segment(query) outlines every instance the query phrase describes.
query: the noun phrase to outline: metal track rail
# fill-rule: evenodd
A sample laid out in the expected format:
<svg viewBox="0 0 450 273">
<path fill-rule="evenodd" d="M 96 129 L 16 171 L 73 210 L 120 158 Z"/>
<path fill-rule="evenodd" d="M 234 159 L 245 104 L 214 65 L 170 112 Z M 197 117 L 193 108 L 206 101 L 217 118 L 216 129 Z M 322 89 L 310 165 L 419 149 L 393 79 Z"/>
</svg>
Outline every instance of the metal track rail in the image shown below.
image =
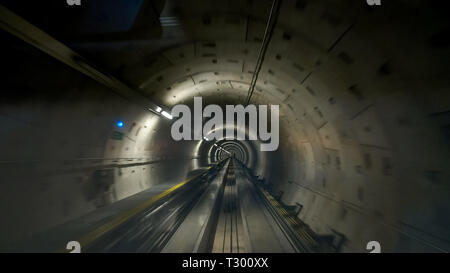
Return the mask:
<svg viewBox="0 0 450 273">
<path fill-rule="evenodd" d="M 244 234 L 244 229 L 242 223 L 242 219 L 240 214 L 239 201 L 236 183 L 235 171 L 233 161 L 230 161 L 229 167 L 224 190 L 223 195 L 219 218 L 217 223 L 213 245 L 212 252 L 217 253 L 239 253 L 246 252 L 245 240 L 243 240 Z"/>
<path fill-rule="evenodd" d="M 160 252 L 166 245 L 172 236 L 183 222 L 191 210 L 197 203 L 210 182 L 214 180 L 218 170 L 224 166 L 222 162 L 183 186 L 183 190 L 178 190 L 155 203 L 92 243 L 88 246 L 84 248 L 84 252 Z"/>
<path fill-rule="evenodd" d="M 321 251 L 321 244 L 314 238 L 315 236 L 307 229 L 306 225 L 294 216 L 289 213 L 274 197 L 258 184 L 248 172 L 248 169 L 242 165 L 246 173 L 248 180 L 254 184 L 257 195 L 262 203 L 270 213 L 273 218 L 283 232 L 294 249 L 298 252 L 304 252 L 308 253 Z"/>
</svg>

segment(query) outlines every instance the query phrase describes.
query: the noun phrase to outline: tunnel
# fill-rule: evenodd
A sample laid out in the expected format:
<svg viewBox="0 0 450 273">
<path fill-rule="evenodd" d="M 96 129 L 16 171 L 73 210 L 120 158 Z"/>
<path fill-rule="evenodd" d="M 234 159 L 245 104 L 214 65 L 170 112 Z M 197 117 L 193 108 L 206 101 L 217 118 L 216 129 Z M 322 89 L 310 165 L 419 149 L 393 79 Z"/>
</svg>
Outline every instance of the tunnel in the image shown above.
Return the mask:
<svg viewBox="0 0 450 273">
<path fill-rule="evenodd" d="M 450 27 L 447 8 L 442 1 L 382 1 L 380 6 L 364 0 L 244 0 L 210 1 L 205 0 L 61 1 L 17 1 L 1 0 L 0 5 L 1 49 L 0 150 L 0 248 L 1 252 L 68 252 L 72 243 L 87 252 L 370 252 L 370 245 L 376 244 L 384 252 L 448 252 L 450 248 Z M 182 118 L 172 110 L 182 104 L 194 112 L 196 98 L 202 100 L 201 114 L 207 105 L 217 105 L 225 112 L 229 105 L 267 106 L 268 127 L 274 132 L 278 125 L 276 148 L 264 150 L 270 140 L 251 137 L 248 117 L 243 128 L 234 123 L 217 126 L 196 138 L 175 140 L 172 133 L 173 125 Z M 209 117 L 198 117 L 192 112 L 192 118 L 205 124 Z M 228 129 L 234 136 L 219 133 Z"/>
</svg>

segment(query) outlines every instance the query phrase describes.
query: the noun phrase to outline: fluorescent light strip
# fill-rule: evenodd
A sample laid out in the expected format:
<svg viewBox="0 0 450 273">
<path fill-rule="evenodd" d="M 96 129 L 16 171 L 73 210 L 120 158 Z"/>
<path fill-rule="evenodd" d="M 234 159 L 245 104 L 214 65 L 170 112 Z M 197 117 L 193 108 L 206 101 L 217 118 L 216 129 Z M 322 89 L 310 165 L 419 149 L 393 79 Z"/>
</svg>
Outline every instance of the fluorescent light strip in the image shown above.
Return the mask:
<svg viewBox="0 0 450 273">
<path fill-rule="evenodd" d="M 172 115 L 171 115 L 165 111 L 161 111 L 163 112 L 161 114 L 165 117 L 171 120 L 172 119 Z"/>
</svg>

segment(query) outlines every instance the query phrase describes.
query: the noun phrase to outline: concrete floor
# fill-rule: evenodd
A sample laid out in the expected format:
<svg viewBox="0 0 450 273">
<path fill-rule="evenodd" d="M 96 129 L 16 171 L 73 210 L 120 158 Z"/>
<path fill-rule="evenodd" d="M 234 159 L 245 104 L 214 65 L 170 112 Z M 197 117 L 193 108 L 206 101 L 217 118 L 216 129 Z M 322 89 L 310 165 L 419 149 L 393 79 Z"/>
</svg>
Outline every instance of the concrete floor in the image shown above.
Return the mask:
<svg viewBox="0 0 450 273">
<path fill-rule="evenodd" d="M 1 69 L 2 89 L 0 101 L 0 249 L 34 249 L 43 245 L 49 250 L 63 243 L 57 232 L 44 232 L 65 225 L 69 236 L 81 234 L 112 215 L 105 207 L 113 206 L 122 211 L 130 200 L 151 198 L 153 189 L 178 182 L 228 156 L 219 146 L 226 148 L 261 180 L 268 192 L 284 206 L 302 208 L 295 217 L 317 234 L 345 237 L 340 252 L 367 252 L 367 242 L 379 241 L 383 252 L 450 252 L 450 91 L 450 47 L 446 1 L 383 1 L 382 5 L 370 7 L 364 0 L 283 0 L 277 12 L 262 65 L 257 65 L 272 1 L 149 0 L 145 1 L 116 1 L 106 4 L 83 1 L 83 7 L 67 7 L 64 1 L 32 1 L 26 5 L 17 0 L 4 0 L 0 7 Z M 224 110 L 227 105 L 245 104 L 253 82 L 255 87 L 250 102 L 256 106 L 279 105 L 279 146 L 275 152 L 261 151 L 262 140 L 242 140 L 225 138 L 175 141 L 170 128 L 174 122 L 158 113 L 157 106 L 168 113 L 177 105 L 193 106 L 194 97 L 202 97 L 204 106 L 216 103 Z M 259 211 L 259 205 L 252 201 L 252 191 L 236 177 L 237 185 L 233 192 L 249 196 L 240 213 L 243 227 L 250 226 L 248 233 L 273 232 L 259 224 L 265 213 L 249 213 L 246 209 Z M 19 244 L 31 237 L 40 238 L 30 245 Z M 246 251 L 260 243 L 251 241 L 245 244 Z M 257 81 L 252 80 L 259 66 Z"/>
<path fill-rule="evenodd" d="M 288 239 L 257 195 L 255 185 L 249 181 L 240 164 L 233 159 L 226 162 L 217 173 L 210 177 L 208 183 L 192 180 L 166 197 L 154 202 L 148 202 L 173 188 L 176 184 L 163 184 L 119 201 L 74 220 L 44 231 L 2 250 L 9 252 L 65 252 L 65 246 L 70 241 L 80 241 L 82 252 L 186 252 L 239 253 L 260 252 L 295 252 Z M 177 215 L 184 215 L 177 224 Z M 117 220 L 125 217 L 124 221 Z M 110 226 L 109 231 L 104 228 Z"/>
</svg>

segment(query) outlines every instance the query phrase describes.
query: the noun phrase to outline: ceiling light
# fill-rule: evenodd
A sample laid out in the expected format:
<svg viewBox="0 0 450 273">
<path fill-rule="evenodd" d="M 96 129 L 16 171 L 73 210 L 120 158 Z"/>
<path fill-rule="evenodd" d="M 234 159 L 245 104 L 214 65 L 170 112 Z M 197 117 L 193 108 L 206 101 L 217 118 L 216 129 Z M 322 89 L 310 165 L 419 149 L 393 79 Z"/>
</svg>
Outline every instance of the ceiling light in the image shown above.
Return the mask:
<svg viewBox="0 0 450 273">
<path fill-rule="evenodd" d="M 172 115 L 166 112 L 167 111 L 162 111 L 162 113 L 161 114 L 165 117 L 169 119 L 172 119 Z"/>
</svg>

